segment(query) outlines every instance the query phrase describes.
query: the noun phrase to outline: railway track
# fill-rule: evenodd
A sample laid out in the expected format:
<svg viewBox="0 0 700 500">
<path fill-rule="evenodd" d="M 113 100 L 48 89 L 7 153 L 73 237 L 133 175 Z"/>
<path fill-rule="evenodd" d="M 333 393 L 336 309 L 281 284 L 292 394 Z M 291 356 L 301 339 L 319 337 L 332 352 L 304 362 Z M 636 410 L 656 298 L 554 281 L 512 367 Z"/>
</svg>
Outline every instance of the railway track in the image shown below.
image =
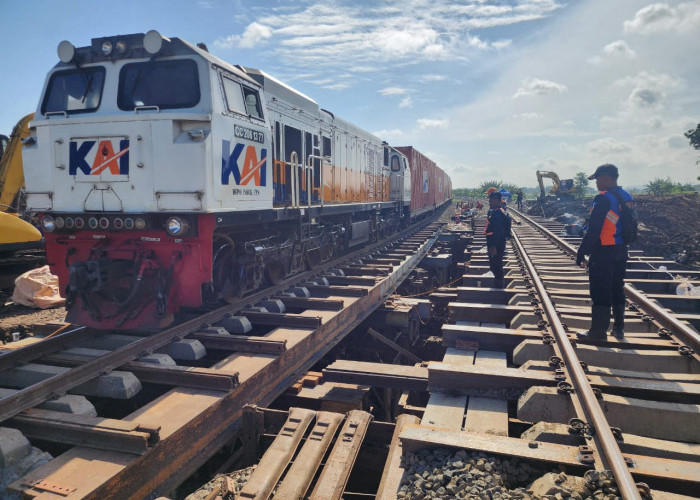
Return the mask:
<svg viewBox="0 0 700 500">
<path fill-rule="evenodd" d="M 633 252 L 627 286 L 626 336 L 622 341 L 610 336 L 605 342 L 580 342 L 574 332 L 588 328 L 590 310 L 586 272 L 574 265 L 576 239 L 558 237 L 564 226 L 520 216 L 507 261 L 506 289 L 489 289 L 487 256 L 478 250 L 484 246 L 483 221 L 476 221 L 465 272 L 457 286 L 442 288 L 429 295 L 433 318 L 426 322 L 430 330 L 438 320 L 446 349 L 440 361 L 427 356 L 397 364 L 340 359 L 323 369 L 323 380 L 329 383 L 351 383 L 398 392 L 392 439 L 381 422 L 370 421 L 363 433 L 341 433 L 335 444 L 362 439 L 370 450 L 359 457 L 347 454 L 342 465 L 328 461 L 315 487 L 304 490 L 309 498 L 366 498 L 356 477 L 368 476 L 363 464 L 377 449 L 378 438 L 388 448 L 381 477 L 370 495 L 379 499 L 408 498 L 465 498 L 497 495 L 502 498 L 616 498 L 675 498 L 678 494 L 696 496 L 700 479 L 700 366 L 695 350 L 698 301 L 673 293 L 679 280 L 659 267 L 673 264 Z M 242 490 L 239 498 L 267 498 L 266 492 L 294 481 L 299 457 L 282 477 L 296 447 L 292 447 L 286 459 L 273 468 L 266 453 Z M 295 418 L 291 411 L 269 449 L 277 451 L 289 437 L 286 433 Z M 337 477 L 335 494 L 318 495 L 329 476 Z M 310 466 L 312 477 L 321 460 Z M 329 416 L 317 413 L 317 423 Z M 463 230 L 451 236 L 465 238 Z"/>
<path fill-rule="evenodd" d="M 310 276 L 302 278 L 314 297 L 281 296 L 297 314 L 249 312 L 254 331 L 225 336 L 228 347 L 216 343 L 221 337 L 209 325 L 242 328 L 236 314 L 222 309 L 215 318 L 193 319 L 194 332 L 176 331 L 164 346 L 197 338 L 207 349 L 206 361 L 177 361 L 191 368 L 149 368 L 179 377 L 176 389 L 164 389 L 139 408 L 101 427 L 87 418 L 97 442 L 76 446 L 12 484 L 13 491 L 40 498 L 143 498 L 167 493 L 228 442 L 220 472 L 257 464 L 254 472 L 220 478 L 207 498 L 318 498 L 464 498 L 496 494 L 502 498 L 570 497 L 675 498 L 679 493 L 696 497 L 700 480 L 700 370 L 697 339 L 700 300 L 674 294 L 679 281 L 670 262 L 633 252 L 629 263 L 625 339 L 608 338 L 603 342 L 579 342 L 574 332 L 587 329 L 591 313 L 586 272 L 574 265 L 577 238 L 561 237 L 563 225 L 518 214 L 507 259 L 506 289 L 489 289 L 488 260 L 484 252 L 483 219 L 403 240 L 411 247 L 344 264 L 345 277 L 324 272 L 328 285 Z M 452 283 L 417 297 L 386 297 L 400 282 L 434 284 Z M 57 354 L 40 354 L 38 362 L 86 366 L 85 354 L 60 348 Z M 132 371 L 150 389 L 164 380 L 151 379 L 142 361 L 123 362 L 106 368 Z M 25 419 L 29 428 L 46 416 L 35 408 L 12 414 L 10 423 Z M 87 459 L 97 478 L 80 478 L 80 487 L 64 495 Z M 116 435 L 118 424 L 121 435 L 111 436 L 112 450 L 105 451 L 105 427 Z M 94 460 L 95 455 L 120 457 L 113 462 Z M 72 334 L 90 340 L 92 333 L 80 329 Z M 164 347 L 152 346 L 133 352 L 143 354 Z M 291 324 L 320 317 L 318 324 Z M 423 270 L 408 271 L 421 259 Z M 269 324 L 271 314 L 283 323 Z M 682 272 L 696 280 L 696 273 Z"/>
<path fill-rule="evenodd" d="M 232 305 L 194 317 L 157 334 L 145 336 L 102 333 L 72 325 L 49 338 L 35 337 L 13 343 L 14 348 L 0 355 L 0 420 L 5 426 L 20 430 L 33 441 L 57 443 L 61 454 L 8 485 L 9 491 L 33 498 L 144 498 L 171 491 L 225 444 L 237 439 L 245 404 L 267 405 L 273 401 L 389 296 L 429 250 L 440 232 L 441 223 L 402 233 L 393 242 L 378 244 L 346 257 L 344 261 L 323 266 Z M 3 466 L 12 462 L 11 448 Z M 89 462 L 89 474 L 82 473 Z"/>
</svg>

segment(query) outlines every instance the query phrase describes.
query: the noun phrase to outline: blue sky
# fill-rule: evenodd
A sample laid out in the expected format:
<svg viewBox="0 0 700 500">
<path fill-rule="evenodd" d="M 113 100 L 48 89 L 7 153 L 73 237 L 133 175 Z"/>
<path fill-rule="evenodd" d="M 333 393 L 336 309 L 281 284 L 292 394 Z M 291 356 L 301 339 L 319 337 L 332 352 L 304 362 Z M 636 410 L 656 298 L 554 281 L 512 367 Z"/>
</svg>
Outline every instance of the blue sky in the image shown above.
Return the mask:
<svg viewBox="0 0 700 500">
<path fill-rule="evenodd" d="M 315 99 L 321 106 L 396 145 L 414 145 L 452 175 L 454 187 L 472 187 L 487 179 L 499 179 L 535 187 L 535 170 L 554 170 L 564 179 L 608 161 L 619 165 L 622 185 L 642 185 L 657 176 L 690 183 L 700 174 L 699 155 L 681 134 L 700 123 L 700 0 L 654 2 L 646 0 L 342 0 L 220 0 L 20 1 L 1 0 L 0 41 L 3 51 L 0 75 L 0 133 L 8 134 L 16 121 L 36 107 L 47 71 L 57 62 L 56 47 L 64 39 L 83 47 L 94 37 L 158 30 L 164 35 L 207 44 L 211 52 L 232 63 L 260 68 Z"/>
</svg>

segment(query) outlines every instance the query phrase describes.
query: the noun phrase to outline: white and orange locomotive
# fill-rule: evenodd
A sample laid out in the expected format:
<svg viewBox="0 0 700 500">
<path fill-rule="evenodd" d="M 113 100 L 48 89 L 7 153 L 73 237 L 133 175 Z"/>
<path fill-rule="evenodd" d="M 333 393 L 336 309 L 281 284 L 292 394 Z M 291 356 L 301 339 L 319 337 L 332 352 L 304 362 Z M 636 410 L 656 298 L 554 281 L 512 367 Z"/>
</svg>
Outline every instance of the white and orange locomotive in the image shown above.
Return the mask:
<svg viewBox="0 0 700 500">
<path fill-rule="evenodd" d="M 421 173 L 427 200 L 419 209 L 411 205 L 411 173 L 406 156 L 374 136 L 320 108 L 316 102 L 261 71 L 231 65 L 210 54 L 205 47 L 154 32 L 94 39 L 89 47 L 77 48 L 65 40 L 57 47 L 60 61 L 49 73 L 23 152 L 28 209 L 40 213 L 46 240 L 47 259 L 66 293 L 69 321 L 105 329 L 152 329 L 166 326 L 181 308 L 235 298 L 332 257 L 337 252 L 374 240 L 408 222 L 413 215 L 438 208 L 452 197 L 449 179 L 437 166 L 429 175 Z"/>
</svg>

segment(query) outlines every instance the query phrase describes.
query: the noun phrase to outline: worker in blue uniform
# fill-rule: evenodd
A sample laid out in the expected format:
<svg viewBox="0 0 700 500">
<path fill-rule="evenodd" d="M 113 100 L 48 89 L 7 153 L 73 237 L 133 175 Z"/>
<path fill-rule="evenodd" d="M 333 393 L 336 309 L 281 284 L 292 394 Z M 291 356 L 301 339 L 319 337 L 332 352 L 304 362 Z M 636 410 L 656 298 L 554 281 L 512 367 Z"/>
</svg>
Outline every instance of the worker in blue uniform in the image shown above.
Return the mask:
<svg viewBox="0 0 700 500">
<path fill-rule="evenodd" d="M 590 295 L 592 300 L 592 314 L 591 327 L 587 333 L 579 333 L 579 337 L 597 340 L 605 340 L 610 320 L 611 307 L 614 319 L 612 334 L 617 338 L 624 337 L 624 316 L 625 308 L 624 281 L 628 255 L 627 246 L 622 239 L 622 222 L 619 195 L 628 207 L 633 205 L 633 198 L 617 184 L 618 174 L 617 166 L 610 164 L 603 164 L 588 179 L 595 179 L 599 194 L 594 198 L 588 228 L 579 248 L 576 262 L 580 267 L 586 268 L 584 257 L 590 255 L 588 262 Z"/>
<path fill-rule="evenodd" d="M 506 238 L 509 226 L 508 222 L 508 218 L 502 206 L 502 194 L 495 190 L 489 194 L 489 204 L 490 208 L 487 215 L 487 222 L 484 231 L 486 238 L 490 269 L 494 276 L 494 288 L 504 288 L 504 263 L 503 263 L 506 246 Z"/>
</svg>

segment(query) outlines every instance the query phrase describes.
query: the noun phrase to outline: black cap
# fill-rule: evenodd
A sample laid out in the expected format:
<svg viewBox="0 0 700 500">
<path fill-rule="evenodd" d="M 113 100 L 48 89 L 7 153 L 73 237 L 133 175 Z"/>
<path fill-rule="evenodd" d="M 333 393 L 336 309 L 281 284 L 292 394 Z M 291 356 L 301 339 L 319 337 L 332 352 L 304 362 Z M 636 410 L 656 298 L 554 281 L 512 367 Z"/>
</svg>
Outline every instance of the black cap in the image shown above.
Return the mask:
<svg viewBox="0 0 700 500">
<path fill-rule="evenodd" d="M 600 176 L 607 175 L 616 179 L 617 179 L 619 175 L 618 170 L 616 166 L 612 164 L 604 164 L 599 166 L 593 174 L 588 177 L 589 180 L 595 179 Z"/>
<path fill-rule="evenodd" d="M 498 191 L 494 191 L 489 194 L 489 199 L 494 198 L 502 199 L 502 193 Z"/>
</svg>

